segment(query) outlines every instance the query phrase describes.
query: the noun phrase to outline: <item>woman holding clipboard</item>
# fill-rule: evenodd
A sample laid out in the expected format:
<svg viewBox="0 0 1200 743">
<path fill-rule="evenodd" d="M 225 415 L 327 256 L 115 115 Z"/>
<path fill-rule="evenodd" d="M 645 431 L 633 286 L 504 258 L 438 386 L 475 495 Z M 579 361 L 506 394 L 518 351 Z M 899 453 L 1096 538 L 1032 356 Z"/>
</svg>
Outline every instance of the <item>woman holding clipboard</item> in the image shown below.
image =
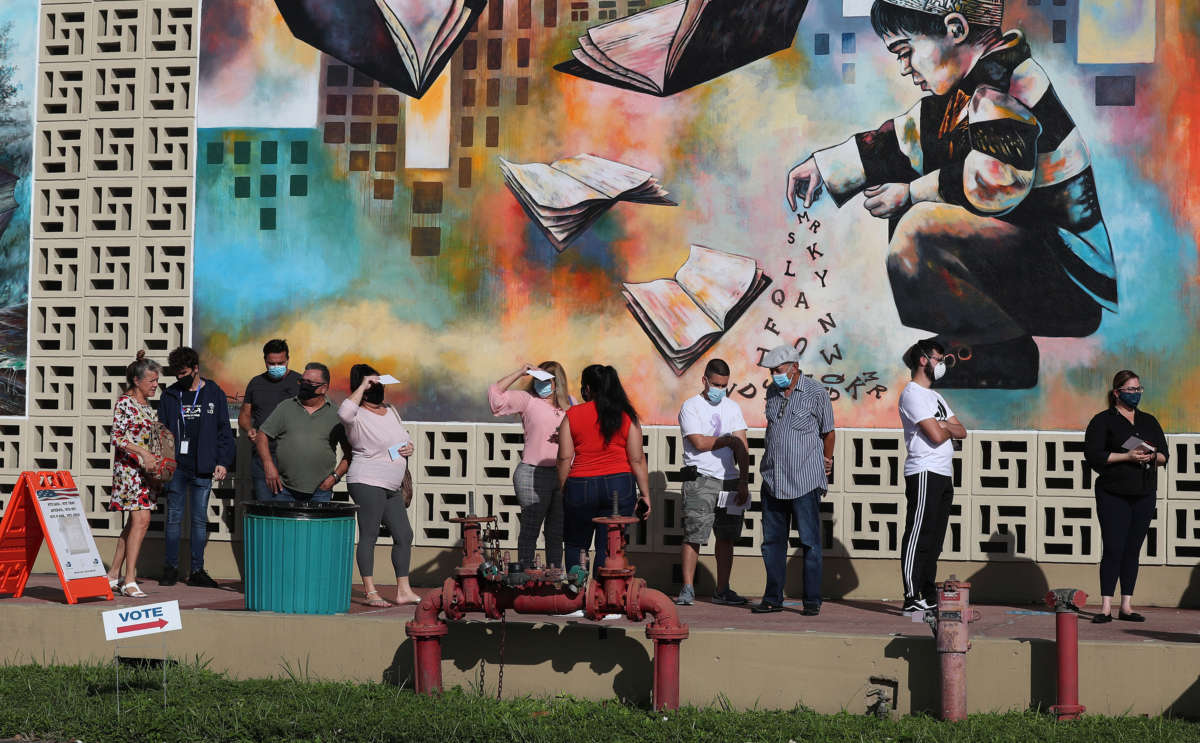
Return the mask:
<svg viewBox="0 0 1200 743">
<path fill-rule="evenodd" d="M 1138 571 L 1140 551 L 1155 510 L 1157 483 L 1157 468 L 1167 463 L 1167 442 L 1158 421 L 1151 415 L 1138 408 L 1144 390 L 1138 377 L 1133 371 L 1121 370 L 1115 375 L 1108 396 L 1108 408 L 1092 417 L 1085 434 L 1085 454 L 1088 465 L 1098 474 L 1095 486 L 1098 519 L 1100 524 L 1103 549 L 1100 565 L 1101 611 L 1091 620 L 1095 623 L 1112 622 L 1112 599 L 1119 578 L 1121 590 L 1121 605 L 1116 618 L 1123 621 L 1143 622 L 1146 618 L 1133 611 L 1131 602 Z"/>
</svg>

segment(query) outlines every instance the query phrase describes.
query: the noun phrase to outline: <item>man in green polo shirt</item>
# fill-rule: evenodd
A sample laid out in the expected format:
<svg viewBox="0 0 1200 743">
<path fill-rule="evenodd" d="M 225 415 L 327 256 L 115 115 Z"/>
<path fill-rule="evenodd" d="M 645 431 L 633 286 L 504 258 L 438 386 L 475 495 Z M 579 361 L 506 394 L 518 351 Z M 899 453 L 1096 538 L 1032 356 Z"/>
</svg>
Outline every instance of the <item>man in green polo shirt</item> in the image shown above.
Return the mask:
<svg viewBox="0 0 1200 743">
<path fill-rule="evenodd" d="M 330 372 L 324 364 L 312 362 L 306 365 L 300 383 L 298 396 L 281 402 L 259 428 L 255 446 L 263 463 L 267 485 L 273 500 L 330 502 L 334 485 L 341 480 L 348 469 L 351 456 L 344 429 L 333 406 L 326 397 L 330 381 Z M 340 446 L 343 456 L 338 460 L 335 449 Z M 272 441 L 275 446 L 274 457 L 271 450 Z"/>
</svg>

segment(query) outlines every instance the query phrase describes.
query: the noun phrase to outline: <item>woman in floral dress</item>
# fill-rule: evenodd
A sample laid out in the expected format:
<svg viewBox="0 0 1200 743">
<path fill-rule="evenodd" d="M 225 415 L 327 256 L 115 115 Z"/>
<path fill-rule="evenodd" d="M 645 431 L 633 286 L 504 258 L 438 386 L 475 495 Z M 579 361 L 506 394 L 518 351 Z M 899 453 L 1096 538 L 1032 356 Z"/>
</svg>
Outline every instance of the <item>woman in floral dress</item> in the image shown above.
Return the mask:
<svg viewBox="0 0 1200 743">
<path fill-rule="evenodd" d="M 112 564 L 108 572 L 110 587 L 126 596 L 140 598 L 147 596 L 136 583 L 137 560 L 157 497 L 157 491 L 149 486 L 145 471 L 156 471 L 158 459 L 149 449 L 151 435 L 157 422 L 157 414 L 147 401 L 156 393 L 161 368 L 155 361 L 144 358 L 144 352 L 139 352 L 137 358 L 126 370 L 126 387 L 116 403 L 111 438 L 114 452 L 113 483 L 109 511 L 129 511 L 129 517 L 118 539 Z M 125 568 L 123 580 L 120 573 L 123 563 Z"/>
</svg>

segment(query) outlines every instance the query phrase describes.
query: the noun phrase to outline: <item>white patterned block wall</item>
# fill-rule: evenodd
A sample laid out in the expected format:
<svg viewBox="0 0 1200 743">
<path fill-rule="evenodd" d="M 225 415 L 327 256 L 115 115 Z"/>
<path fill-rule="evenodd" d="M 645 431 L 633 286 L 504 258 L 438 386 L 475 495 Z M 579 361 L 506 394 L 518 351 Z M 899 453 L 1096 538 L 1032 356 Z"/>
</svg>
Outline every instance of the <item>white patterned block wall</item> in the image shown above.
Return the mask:
<svg viewBox="0 0 1200 743">
<path fill-rule="evenodd" d="M 109 486 L 111 410 L 127 363 L 139 348 L 161 360 L 172 348 L 190 340 L 191 314 L 198 0 L 54 0 L 41 3 L 36 81 L 30 306 L 29 419 L 0 422 L 0 472 L 10 475 L 27 468 L 72 469 L 85 492 L 90 520 L 99 534 L 117 534 L 122 517 L 104 510 Z M 1092 498 L 1093 476 L 1083 463 L 1081 433 L 972 432 L 954 460 L 955 501 L 943 553 L 946 558 L 1087 563 L 1098 560 L 1099 539 Z M 475 492 L 477 512 L 498 515 L 505 548 L 515 549 L 516 504 L 511 479 L 523 444 L 520 426 L 500 421 L 482 424 L 410 423 L 417 451 L 410 461 L 418 488 L 410 513 L 419 546 L 451 546 L 459 537 L 446 519 L 466 512 L 468 492 Z M 899 430 L 839 430 L 830 493 L 822 500 L 823 545 L 829 555 L 895 559 L 904 530 L 903 443 Z M 1160 472 L 1158 509 L 1142 556 L 1145 564 L 1200 565 L 1200 435 L 1170 436 L 1171 463 Z M 676 426 L 650 426 L 644 439 L 656 508 L 651 520 L 632 530 L 630 550 L 676 553 L 683 535 L 679 497 L 682 439 Z M 238 538 L 233 502 L 249 497 L 248 455 L 242 444 L 241 470 L 214 491 L 209 517 L 214 539 Z M 760 464 L 765 432 L 749 430 L 753 494 L 736 554 L 757 555 L 761 545 Z M 161 534 L 161 515 L 156 515 L 151 533 Z M 334 497 L 348 498 L 343 484 Z"/>
</svg>

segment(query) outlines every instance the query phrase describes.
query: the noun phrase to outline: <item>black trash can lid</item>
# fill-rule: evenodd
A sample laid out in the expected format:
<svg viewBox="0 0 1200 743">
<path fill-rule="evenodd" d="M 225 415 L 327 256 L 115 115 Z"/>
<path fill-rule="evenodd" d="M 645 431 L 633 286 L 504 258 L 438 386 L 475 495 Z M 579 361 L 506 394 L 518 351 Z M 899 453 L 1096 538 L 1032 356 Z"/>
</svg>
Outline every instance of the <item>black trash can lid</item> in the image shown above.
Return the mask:
<svg viewBox="0 0 1200 743">
<path fill-rule="evenodd" d="M 321 519 L 353 517 L 358 509 L 357 505 L 350 503 L 325 502 L 253 501 L 245 504 L 246 513 L 250 515 L 284 518 L 301 519 Z"/>
</svg>

